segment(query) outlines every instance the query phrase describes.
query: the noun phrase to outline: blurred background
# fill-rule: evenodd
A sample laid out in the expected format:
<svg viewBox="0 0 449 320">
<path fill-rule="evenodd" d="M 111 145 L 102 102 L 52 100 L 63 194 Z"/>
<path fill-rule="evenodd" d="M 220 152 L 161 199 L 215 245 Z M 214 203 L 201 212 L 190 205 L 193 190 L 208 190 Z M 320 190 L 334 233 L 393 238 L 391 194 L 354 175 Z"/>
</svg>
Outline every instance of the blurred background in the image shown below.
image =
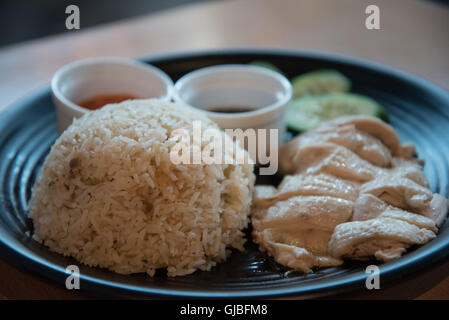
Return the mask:
<svg viewBox="0 0 449 320">
<path fill-rule="evenodd" d="M 65 26 L 66 15 L 62 14 L 67 6 L 72 4 L 76 5 L 80 8 L 81 16 L 81 27 L 83 29 L 97 25 L 164 10 L 193 3 L 201 3 L 215 1 L 233 1 L 231 0 L 0 0 L 0 46 L 16 43 L 60 33 L 66 31 Z M 429 1 L 445 5 L 449 5 L 449 0 L 420 0 L 423 1 Z"/>
<path fill-rule="evenodd" d="M 378 62 L 404 70 L 434 82 L 449 90 L 449 0 L 0 0 L 0 112 L 14 101 L 48 85 L 55 71 L 71 61 L 97 56 L 144 57 L 162 54 L 247 47 L 292 48 L 298 50 L 310 50 L 351 56 Z M 373 4 L 380 8 L 380 30 L 369 30 L 365 24 L 367 6 Z M 65 12 L 68 5 L 78 5 L 80 12 L 80 30 L 67 30 L 65 23 L 68 16 Z"/>
<path fill-rule="evenodd" d="M 0 0 L 0 46 L 4 46 L 10 44 L 47 36 L 67 31 L 65 28 L 65 20 L 68 15 L 60 14 L 65 12 L 65 8 L 70 5 L 77 5 L 82 15 L 81 19 L 82 29 L 101 24 L 108 23 L 136 16 L 159 11 L 188 4 L 215 1 L 219 0 Z"/>
</svg>

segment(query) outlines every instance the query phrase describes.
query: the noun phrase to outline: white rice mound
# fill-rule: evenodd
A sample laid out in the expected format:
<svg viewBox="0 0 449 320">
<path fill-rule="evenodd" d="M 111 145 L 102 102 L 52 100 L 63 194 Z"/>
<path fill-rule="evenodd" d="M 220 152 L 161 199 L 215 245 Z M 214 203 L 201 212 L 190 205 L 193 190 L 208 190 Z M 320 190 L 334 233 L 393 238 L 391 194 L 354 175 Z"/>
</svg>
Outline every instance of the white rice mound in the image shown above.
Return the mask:
<svg viewBox="0 0 449 320">
<path fill-rule="evenodd" d="M 247 227 L 255 177 L 252 165 L 198 164 L 173 164 L 169 157 L 170 148 L 175 142 L 169 139 L 173 130 L 183 128 L 192 134 L 192 120 L 201 120 L 203 129 L 218 128 L 216 124 L 198 112 L 173 104 L 154 99 L 129 101 L 109 105 L 86 114 L 76 121 L 60 136 L 52 147 L 34 186 L 28 212 L 34 223 L 34 238 L 56 252 L 73 257 L 86 265 L 103 267 L 124 274 L 145 272 L 152 276 L 157 268 L 167 268 L 168 277 L 189 274 L 197 270 L 208 270 L 218 262 L 224 261 L 230 254 L 230 247 L 242 250 L 245 239 L 242 230 Z M 202 141 L 202 148 L 210 142 Z"/>
</svg>

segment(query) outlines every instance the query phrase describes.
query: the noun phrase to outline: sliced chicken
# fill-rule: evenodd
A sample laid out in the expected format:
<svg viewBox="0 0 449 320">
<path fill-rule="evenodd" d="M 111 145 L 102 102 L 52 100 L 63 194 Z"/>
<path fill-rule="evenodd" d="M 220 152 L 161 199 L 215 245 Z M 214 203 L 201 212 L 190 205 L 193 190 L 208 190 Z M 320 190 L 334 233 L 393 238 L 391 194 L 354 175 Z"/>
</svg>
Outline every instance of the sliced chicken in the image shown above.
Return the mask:
<svg viewBox="0 0 449 320">
<path fill-rule="evenodd" d="M 432 192 L 428 189 L 407 178 L 399 177 L 393 174 L 384 174 L 378 176 L 373 180 L 362 185 L 360 189 L 360 194 L 371 194 L 379 198 L 393 206 L 414 212 L 420 212 L 428 208 L 433 197 Z"/>
<path fill-rule="evenodd" d="M 406 211 L 390 207 L 379 215 L 380 218 L 390 218 L 403 221 L 421 228 L 427 229 L 437 233 L 438 228 L 433 220 L 427 217 L 416 214 Z"/>
<path fill-rule="evenodd" d="M 298 135 L 297 137 L 285 143 L 280 146 L 278 152 L 279 156 L 278 161 L 278 169 L 279 173 L 284 174 L 294 174 L 297 170 L 298 165 L 299 167 L 297 152 L 303 147 L 308 144 L 303 142 L 302 138 L 301 140 L 302 135 Z"/>
<path fill-rule="evenodd" d="M 298 150 L 293 160 L 298 164 L 292 167 L 296 173 L 301 173 L 314 175 L 322 173 L 333 175 L 342 179 L 358 182 L 365 182 L 373 179 L 380 169 L 359 157 L 354 153 L 346 148 L 338 145 L 327 143 L 308 145 Z"/>
<path fill-rule="evenodd" d="M 273 242 L 268 243 L 269 247 L 269 251 L 275 260 L 278 263 L 291 268 L 297 270 L 307 273 L 312 272 L 312 268 L 319 267 L 324 267 L 337 266 L 342 264 L 343 260 L 332 257 L 328 255 L 321 256 L 312 253 L 306 249 L 281 243 Z"/>
<path fill-rule="evenodd" d="M 343 146 L 355 153 L 363 159 L 377 166 L 384 167 L 390 167 L 392 159 L 391 152 L 381 141 L 359 130 L 358 131 L 354 125 L 347 125 L 347 126 L 324 128 L 312 131 L 308 133 L 301 135 L 289 142 L 291 148 L 293 144 L 296 149 L 299 149 L 307 145 L 313 144 L 332 143 Z"/>
<path fill-rule="evenodd" d="M 430 188 L 429 184 L 423 172 L 423 165 L 421 161 L 415 160 L 411 160 L 400 158 L 393 158 L 393 168 L 384 172 L 385 174 L 394 175 L 394 176 L 407 178 L 422 186 L 426 188 Z"/>
<path fill-rule="evenodd" d="M 288 176 L 282 181 L 278 188 L 278 195 L 295 193 L 299 192 L 295 195 L 305 195 L 328 196 L 335 197 L 348 200 L 355 201 L 358 196 L 358 184 L 338 178 L 332 175 L 325 174 L 309 175 L 297 174 L 299 175 Z"/>
<path fill-rule="evenodd" d="M 380 217 L 388 217 L 400 220 L 402 220 L 415 225 L 421 228 L 425 228 L 437 232 L 437 225 L 434 219 L 422 215 L 399 209 L 390 205 L 384 201 L 370 194 L 361 194 L 354 204 L 354 209 L 352 219 L 354 221 L 364 221 Z"/>
<path fill-rule="evenodd" d="M 416 154 L 415 147 L 411 144 L 405 144 L 401 146 L 398 136 L 392 127 L 379 119 L 374 117 L 357 115 L 341 117 L 335 120 L 329 121 L 312 131 L 299 136 L 284 144 L 280 147 L 279 152 L 282 156 L 279 163 L 279 168 L 281 173 L 293 173 L 297 164 L 297 158 L 296 153 L 305 146 L 310 144 L 333 143 L 341 145 L 358 154 L 361 158 L 369 161 L 378 166 L 383 167 L 389 166 L 391 159 L 388 154 L 390 153 L 394 156 L 406 159 L 412 159 Z"/>
<path fill-rule="evenodd" d="M 358 184 L 339 179 L 331 175 L 319 174 L 314 176 L 301 174 L 291 176 L 286 176 L 278 188 L 278 190 L 271 186 L 256 186 L 256 193 L 253 202 L 254 206 L 265 207 L 269 206 L 279 201 L 282 201 L 295 196 L 329 196 L 354 201 L 358 198 Z"/>
<path fill-rule="evenodd" d="M 399 150 L 396 155 L 398 158 L 407 159 L 412 159 L 416 158 L 417 154 L 416 149 L 414 145 L 410 143 L 404 143 Z"/>
<path fill-rule="evenodd" d="M 358 156 L 374 165 L 381 167 L 390 167 L 392 160 L 391 151 L 379 140 L 361 131 L 356 129 L 354 125 L 348 125 L 346 126 L 325 128 L 315 130 L 297 137 L 284 144 L 280 147 L 279 152 L 282 156 L 279 166 L 281 173 L 292 173 L 296 169 L 291 165 L 297 163 L 293 158 L 297 157 L 296 153 L 301 149 L 309 145 L 314 145 L 326 143 L 339 145 L 344 147 L 358 155 Z"/>
<path fill-rule="evenodd" d="M 439 228 L 446 219 L 448 210 L 449 210 L 449 200 L 439 194 L 434 194 L 430 203 L 429 206 L 420 212 L 423 215 L 433 220 Z"/>
<path fill-rule="evenodd" d="M 275 228 L 268 228 L 253 233 L 254 238 L 256 238 L 261 248 L 268 248 L 277 243 L 288 245 L 306 250 L 311 254 L 319 256 L 327 256 L 327 245 L 332 233 L 328 231 L 313 229 L 284 230 L 280 230 Z"/>
<path fill-rule="evenodd" d="M 337 226 L 329 242 L 328 248 L 329 252 L 333 257 L 341 259 L 345 258 L 358 259 L 363 259 L 375 256 L 378 260 L 388 261 L 400 257 L 410 245 L 421 245 L 426 243 L 436 237 L 434 232 L 425 228 L 421 228 L 415 225 L 402 220 L 388 217 L 380 217 L 365 221 L 356 221 L 344 223 Z"/>
<path fill-rule="evenodd" d="M 280 201 L 267 209 L 259 209 L 257 213 L 253 212 L 253 238 L 259 245 L 262 250 L 266 250 L 274 257 L 277 262 L 304 272 L 309 272 L 313 266 L 328 266 L 341 264 L 341 260 L 333 258 L 327 254 L 327 245 L 335 226 L 350 219 L 352 214 L 352 201 L 326 196 L 297 196 L 284 201 Z"/>
<path fill-rule="evenodd" d="M 335 132 L 331 132 L 326 134 L 317 135 L 324 137 L 323 142 L 331 142 L 345 147 L 355 153 L 361 158 L 369 162 L 374 165 L 381 167 L 390 167 L 392 159 L 391 151 L 377 139 L 363 132 L 358 130 L 353 126 L 344 126 L 335 128 Z"/>
<path fill-rule="evenodd" d="M 354 204 L 353 214 L 352 221 L 363 221 L 371 219 L 378 217 L 381 213 L 385 211 L 389 206 L 386 202 L 370 194 L 361 194 Z"/>
<path fill-rule="evenodd" d="M 276 197 L 278 192 L 276 188 L 270 185 L 257 185 L 254 190 L 253 201 L 253 206 L 256 207 L 265 207 L 275 202 L 275 201 L 272 200 L 277 198 Z"/>
<path fill-rule="evenodd" d="M 381 120 L 377 118 L 368 116 L 358 115 L 349 116 L 341 117 L 326 123 L 320 128 L 318 130 L 325 128 L 333 127 L 337 126 L 338 127 L 352 125 L 357 129 L 381 141 L 385 146 L 389 148 L 394 156 L 398 155 L 402 152 L 402 148 L 399 139 L 398 135 L 392 127 Z"/>
<path fill-rule="evenodd" d="M 283 237 L 286 234 L 272 229 L 266 229 L 260 232 L 254 232 L 253 236 L 262 251 L 267 251 L 275 260 L 277 262 L 290 268 L 304 272 L 311 272 L 313 267 L 324 267 L 341 265 L 343 260 L 332 257 L 327 253 L 327 245 L 331 234 L 327 232 L 321 232 L 313 244 L 307 250 L 305 245 L 300 246 L 295 242 L 289 241 Z"/>
<path fill-rule="evenodd" d="M 253 237 L 262 250 L 267 250 L 278 263 L 309 273 L 313 267 L 340 265 L 343 259 L 365 259 L 373 257 L 383 262 L 401 257 L 411 245 L 422 245 L 433 239 L 446 217 L 449 206 L 449 200 L 438 194 L 433 194 L 423 173 L 423 162 L 415 158 L 416 154 L 414 146 L 410 144 L 401 145 L 398 136 L 392 127 L 375 118 L 364 116 L 350 116 L 331 121 L 281 146 L 279 166 L 281 173 L 288 173 L 278 187 L 262 186 L 257 187 L 252 210 Z"/>
<path fill-rule="evenodd" d="M 353 202 L 343 199 L 326 196 L 295 196 L 284 201 L 280 201 L 267 209 L 259 210 L 253 217 L 253 226 L 255 230 L 260 231 L 269 228 L 274 228 L 285 231 L 289 230 L 306 229 L 318 229 L 332 232 L 334 227 L 340 223 L 350 220 L 352 215 Z"/>
<path fill-rule="evenodd" d="M 437 226 L 440 226 L 446 218 L 449 207 L 449 200 L 438 194 L 434 194 L 427 188 L 409 179 L 392 173 L 378 176 L 377 178 L 365 184 L 360 187 L 360 194 L 370 194 L 377 197 L 381 200 L 392 206 L 423 215 L 433 220 Z M 355 216 L 366 215 L 366 209 L 361 209 L 363 205 L 356 202 L 354 213 Z M 369 204 L 373 204 L 373 200 L 369 200 Z M 360 201 L 366 200 L 366 198 L 362 198 Z"/>
</svg>

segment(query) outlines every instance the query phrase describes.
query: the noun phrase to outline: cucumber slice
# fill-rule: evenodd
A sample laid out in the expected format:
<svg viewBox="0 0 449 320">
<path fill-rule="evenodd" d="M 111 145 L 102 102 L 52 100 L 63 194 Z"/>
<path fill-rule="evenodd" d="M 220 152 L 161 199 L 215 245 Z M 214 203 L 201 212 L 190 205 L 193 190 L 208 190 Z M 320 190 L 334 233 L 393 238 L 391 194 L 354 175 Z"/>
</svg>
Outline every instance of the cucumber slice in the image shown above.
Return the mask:
<svg viewBox="0 0 449 320">
<path fill-rule="evenodd" d="M 255 60 L 257 61 L 253 61 L 249 64 L 252 65 L 262 67 L 272 70 L 284 75 L 284 73 L 277 67 L 273 64 L 269 62 L 261 60 Z"/>
<path fill-rule="evenodd" d="M 310 95 L 314 95 L 335 92 L 347 92 L 350 90 L 351 84 L 350 80 L 338 71 L 332 70 L 328 70 L 324 69 L 320 70 L 314 71 L 300 75 L 292 79 L 293 94 L 294 98 L 298 98 Z"/>
<path fill-rule="evenodd" d="M 389 120 L 386 109 L 370 98 L 359 94 L 343 93 L 330 93 L 316 96 L 309 96 L 293 100 L 289 105 L 286 112 L 286 122 L 289 129 L 296 131 L 306 131 L 315 128 L 323 122 L 347 115 L 368 115 L 378 117 L 385 121 Z"/>
</svg>

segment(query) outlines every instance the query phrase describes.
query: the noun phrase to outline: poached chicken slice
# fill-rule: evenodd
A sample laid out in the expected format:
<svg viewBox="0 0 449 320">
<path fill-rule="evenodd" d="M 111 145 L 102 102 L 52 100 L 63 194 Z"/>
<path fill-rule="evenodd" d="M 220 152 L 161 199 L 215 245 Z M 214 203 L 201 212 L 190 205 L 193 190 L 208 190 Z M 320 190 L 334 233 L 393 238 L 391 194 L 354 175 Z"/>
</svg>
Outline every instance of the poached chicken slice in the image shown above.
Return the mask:
<svg viewBox="0 0 449 320">
<path fill-rule="evenodd" d="M 347 148 L 335 144 L 327 143 L 311 144 L 298 150 L 293 159 L 296 164 L 291 166 L 294 172 L 315 175 L 321 173 L 332 175 L 342 179 L 358 182 L 364 182 L 372 180 L 376 175 L 379 169 L 367 161 L 362 159 Z"/>
<path fill-rule="evenodd" d="M 421 228 L 425 228 L 437 232 L 438 222 L 430 217 L 410 212 L 393 207 L 384 201 L 370 194 L 361 194 L 359 198 L 355 201 L 354 206 L 352 221 L 364 221 L 380 217 L 388 217 L 400 220 L 402 220 L 415 225 Z"/>
<path fill-rule="evenodd" d="M 332 232 L 335 226 L 343 222 L 350 220 L 352 215 L 353 202 L 343 199 L 326 196 L 295 196 L 284 201 L 280 201 L 266 209 L 261 209 L 253 216 L 253 227 L 258 231 L 269 228 L 275 228 L 278 230 L 297 230 L 299 227 L 301 230 L 308 229 L 318 229 Z"/>
<path fill-rule="evenodd" d="M 370 194 L 360 194 L 359 198 L 354 202 L 353 216 L 352 219 L 354 221 L 363 221 L 376 218 L 390 206 L 384 201 Z"/>
<path fill-rule="evenodd" d="M 358 185 L 354 183 L 337 178 L 331 175 L 323 174 L 313 175 L 296 174 L 298 175 L 286 176 L 277 189 L 272 186 L 260 185 L 262 186 L 256 186 L 256 192 L 253 200 L 253 204 L 260 207 L 266 207 L 295 196 L 328 196 L 335 197 L 352 201 L 356 200 L 358 196 Z"/>
<path fill-rule="evenodd" d="M 324 255 L 314 254 L 306 249 L 299 247 L 276 242 L 272 242 L 268 243 L 270 251 L 276 261 L 281 264 L 291 268 L 297 270 L 307 273 L 312 272 L 312 268 L 317 267 L 324 267 L 337 266 L 342 264 L 343 260 L 332 257 L 328 255 Z"/>
<path fill-rule="evenodd" d="M 432 192 L 428 189 L 407 178 L 399 177 L 393 174 L 383 174 L 385 175 L 380 175 L 373 180 L 361 186 L 360 191 L 361 194 L 371 194 L 379 198 L 393 206 L 414 212 L 420 212 L 428 207 L 433 196 Z"/>
<path fill-rule="evenodd" d="M 416 160 L 417 159 L 411 160 L 400 158 L 394 157 L 392 161 L 393 165 L 392 169 L 385 171 L 385 174 L 393 175 L 399 177 L 407 178 L 420 185 L 426 188 L 430 188 L 429 184 L 423 172 L 423 165 L 422 161 Z"/>
<path fill-rule="evenodd" d="M 416 158 L 415 146 L 408 144 L 400 144 L 398 136 L 392 127 L 378 119 L 366 116 L 349 116 L 330 121 L 288 142 L 280 148 L 279 168 L 281 173 L 293 174 L 285 176 L 278 188 L 270 186 L 257 186 L 252 210 L 253 236 L 261 250 L 266 250 L 279 263 L 308 273 L 315 267 L 338 265 L 345 259 L 367 259 L 373 257 L 384 262 L 398 258 L 412 245 L 422 245 L 435 238 L 439 227 L 445 221 L 449 206 L 449 200 L 438 194 L 433 194 L 423 172 L 423 162 Z"/>
<path fill-rule="evenodd" d="M 336 127 L 327 127 L 319 128 L 308 133 L 302 134 L 282 146 L 280 151 L 284 154 L 287 148 L 292 148 L 298 150 L 305 146 L 312 144 L 332 143 L 337 145 L 341 145 L 355 153 L 361 158 L 379 167 L 390 167 L 392 159 L 391 151 L 379 140 L 359 130 L 358 131 L 354 125 L 349 124 L 344 126 Z"/>
<path fill-rule="evenodd" d="M 377 197 L 392 206 L 425 216 L 433 220 L 438 227 L 445 221 L 449 206 L 449 200 L 438 194 L 433 194 L 429 189 L 418 184 L 410 179 L 392 174 L 379 175 L 381 176 L 361 186 L 360 190 L 360 194 L 370 194 Z M 354 212 L 356 216 L 366 214 L 367 209 L 362 209 L 363 203 L 356 202 Z M 369 200 L 369 204 L 375 206 L 373 200 Z M 366 198 L 362 198 L 360 201 L 366 200 Z"/>
<path fill-rule="evenodd" d="M 253 239 L 258 243 L 261 250 L 267 250 L 277 262 L 303 272 L 310 272 L 312 267 L 338 265 L 343 262 L 339 259 L 333 258 L 327 252 L 327 246 L 335 226 L 351 219 L 352 211 L 352 201 L 326 196 L 296 196 L 283 201 L 279 201 L 273 206 L 253 212 Z"/>
<path fill-rule="evenodd" d="M 353 125 L 356 129 L 361 131 L 381 141 L 385 146 L 391 150 L 393 157 L 402 154 L 402 148 L 397 134 L 391 126 L 379 119 L 374 117 L 359 115 L 353 115 L 351 116 L 346 116 L 338 118 L 334 120 L 329 121 L 324 124 L 322 128 L 335 127 L 340 127 L 344 126 Z"/>
<path fill-rule="evenodd" d="M 438 227 L 442 225 L 442 224 L 446 219 L 447 213 L 449 209 L 449 200 L 439 194 L 433 194 L 432 200 L 431 201 L 428 207 L 421 211 L 420 213 L 425 216 L 428 217 L 434 221 Z"/>
<path fill-rule="evenodd" d="M 373 256 L 382 261 L 388 261 L 400 257 L 405 251 L 405 249 L 413 245 L 422 245 L 433 239 L 436 235 L 433 231 L 399 219 L 387 215 L 364 221 L 354 221 L 340 224 L 335 228 L 328 245 L 329 252 L 333 257 L 342 259 L 346 258 L 355 259 L 366 259 Z"/>
</svg>

